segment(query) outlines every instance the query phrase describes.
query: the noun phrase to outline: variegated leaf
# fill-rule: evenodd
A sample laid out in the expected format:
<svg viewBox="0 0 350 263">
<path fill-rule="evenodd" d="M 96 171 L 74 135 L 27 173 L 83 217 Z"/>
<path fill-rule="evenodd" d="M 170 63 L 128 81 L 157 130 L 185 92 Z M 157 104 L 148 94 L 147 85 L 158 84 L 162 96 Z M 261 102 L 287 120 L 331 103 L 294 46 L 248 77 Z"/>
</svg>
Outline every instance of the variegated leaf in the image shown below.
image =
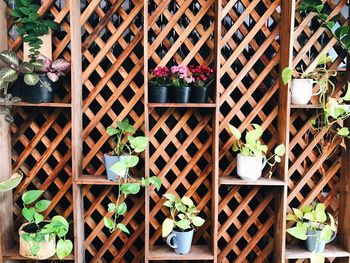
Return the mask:
<svg viewBox="0 0 350 263">
<path fill-rule="evenodd" d="M 48 72 L 47 75 L 48 78 L 53 82 L 57 82 L 59 78 L 59 76 L 55 73 Z"/>
<path fill-rule="evenodd" d="M 0 59 L 5 63 L 8 65 L 12 65 L 19 66 L 20 62 L 20 61 L 15 52 L 7 50 L 0 52 Z"/>
<path fill-rule="evenodd" d="M 63 59 L 58 59 L 54 61 L 51 66 L 52 69 L 59 72 L 63 72 L 69 69 L 70 65 L 71 64 L 67 61 Z"/>
<path fill-rule="evenodd" d="M 38 74 L 34 73 L 29 73 L 31 74 L 25 74 L 24 77 L 24 82 L 28 85 L 32 86 L 37 84 L 39 82 L 39 78 Z"/>
<path fill-rule="evenodd" d="M 7 67 L 0 69 L 0 80 L 6 82 L 12 82 L 16 80 L 18 76 L 18 72 L 15 70 L 11 68 Z"/>
<path fill-rule="evenodd" d="M 34 69 L 34 65 L 32 63 L 24 62 L 23 62 L 20 67 L 20 71 L 25 74 L 32 73 L 33 73 Z"/>
</svg>

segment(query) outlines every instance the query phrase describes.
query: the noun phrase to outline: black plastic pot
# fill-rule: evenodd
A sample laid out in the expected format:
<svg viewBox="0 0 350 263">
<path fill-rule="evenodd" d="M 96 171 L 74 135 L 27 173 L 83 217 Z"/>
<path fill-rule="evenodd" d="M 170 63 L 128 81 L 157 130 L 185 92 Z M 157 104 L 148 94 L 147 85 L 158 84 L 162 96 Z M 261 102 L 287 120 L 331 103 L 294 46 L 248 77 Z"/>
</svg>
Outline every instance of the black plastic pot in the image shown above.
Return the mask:
<svg viewBox="0 0 350 263">
<path fill-rule="evenodd" d="M 164 103 L 169 102 L 169 86 L 164 85 L 162 86 L 153 85 L 149 85 L 149 102 L 154 103 Z"/>
<path fill-rule="evenodd" d="M 191 89 L 192 88 L 188 86 L 186 87 L 172 87 L 173 91 L 174 102 L 179 103 L 189 103 L 190 99 Z"/>
<path fill-rule="evenodd" d="M 192 87 L 191 90 L 191 102 L 198 103 L 207 103 L 208 99 L 208 87 Z"/>
<path fill-rule="evenodd" d="M 52 82 L 47 76 L 46 74 L 40 74 L 39 77 L 40 78 L 39 82 L 35 85 L 28 85 L 24 82 L 23 77 L 24 76 L 19 76 L 16 82 L 14 90 L 15 89 L 18 93 L 22 100 L 23 101 L 31 103 L 42 103 L 53 102 L 54 97 L 57 84 L 56 82 Z M 46 87 L 44 85 L 48 86 Z"/>
</svg>

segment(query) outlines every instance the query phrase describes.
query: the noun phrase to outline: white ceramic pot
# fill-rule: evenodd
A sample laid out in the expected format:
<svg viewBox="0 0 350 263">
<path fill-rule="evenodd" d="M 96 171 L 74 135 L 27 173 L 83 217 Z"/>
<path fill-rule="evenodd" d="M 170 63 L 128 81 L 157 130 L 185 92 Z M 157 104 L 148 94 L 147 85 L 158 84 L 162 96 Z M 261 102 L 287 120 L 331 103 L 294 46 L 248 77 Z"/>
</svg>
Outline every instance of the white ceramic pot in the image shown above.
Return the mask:
<svg viewBox="0 0 350 263">
<path fill-rule="evenodd" d="M 30 223 L 25 223 L 20 227 L 19 232 L 19 254 L 24 257 L 27 258 L 31 259 L 42 260 L 47 259 L 55 255 L 56 251 L 56 236 L 47 234 L 45 236 L 45 241 L 43 242 L 28 241 L 28 242 L 23 239 L 23 234 L 27 233 L 23 230 L 23 228 Z M 31 252 L 31 247 L 34 245 L 39 245 L 40 247 L 39 251 L 38 251 L 37 255 L 33 255 Z M 50 221 L 46 221 L 44 222 L 48 222 Z"/>
<path fill-rule="evenodd" d="M 311 79 L 293 79 L 291 85 L 291 103 L 294 104 L 301 104 L 303 105 L 308 104 L 312 96 L 314 96 L 320 94 L 321 90 L 321 88 L 318 93 L 313 93 L 313 84 L 316 82 Z"/>
<path fill-rule="evenodd" d="M 241 154 L 238 154 L 237 159 L 237 173 L 239 177 L 245 180 L 256 180 L 261 177 L 263 168 L 264 168 L 267 162 L 266 157 L 264 156 L 245 156 Z"/>
</svg>

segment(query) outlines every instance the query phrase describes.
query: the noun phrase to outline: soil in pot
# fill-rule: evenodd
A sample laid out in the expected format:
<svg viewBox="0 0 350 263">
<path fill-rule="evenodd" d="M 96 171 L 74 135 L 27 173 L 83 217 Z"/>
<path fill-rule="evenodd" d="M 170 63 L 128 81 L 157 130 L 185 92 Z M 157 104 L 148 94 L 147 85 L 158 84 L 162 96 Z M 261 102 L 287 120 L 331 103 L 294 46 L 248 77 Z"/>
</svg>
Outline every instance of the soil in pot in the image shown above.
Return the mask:
<svg viewBox="0 0 350 263">
<path fill-rule="evenodd" d="M 35 85 L 28 85 L 24 82 L 23 77 L 24 76 L 19 76 L 15 84 L 14 90 L 16 90 L 23 101 L 31 103 L 44 103 L 53 102 L 55 91 L 57 88 L 57 82 L 53 82 L 48 78 L 46 74 L 40 74 L 39 77 L 39 82 Z"/>
<path fill-rule="evenodd" d="M 150 84 L 149 87 L 149 102 L 154 103 L 165 103 L 169 102 L 169 86 L 165 85 L 154 85 Z"/>
<path fill-rule="evenodd" d="M 35 224 L 29 223 L 23 224 L 19 230 L 19 254 L 24 257 L 32 259 L 41 260 L 47 259 L 55 255 L 56 251 L 56 236 L 48 234 L 44 236 L 46 241 L 40 242 L 36 242 L 31 240 L 27 241 L 23 238 L 23 234 L 33 234 L 39 232 L 43 226 L 49 223 L 49 221 L 44 221 L 39 224 L 39 229 Z M 36 255 L 32 255 L 32 247 L 37 244 L 40 248 Z"/>
<path fill-rule="evenodd" d="M 174 102 L 177 103 L 189 103 L 190 99 L 191 87 L 187 86 L 188 87 L 172 87 L 173 93 Z"/>
</svg>

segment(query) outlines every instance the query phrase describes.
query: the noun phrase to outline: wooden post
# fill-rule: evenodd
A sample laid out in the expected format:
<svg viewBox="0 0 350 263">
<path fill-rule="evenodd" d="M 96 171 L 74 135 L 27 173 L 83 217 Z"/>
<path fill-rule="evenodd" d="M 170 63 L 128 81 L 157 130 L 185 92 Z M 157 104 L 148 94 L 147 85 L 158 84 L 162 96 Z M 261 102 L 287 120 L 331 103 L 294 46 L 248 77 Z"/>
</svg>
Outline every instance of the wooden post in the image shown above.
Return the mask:
<svg viewBox="0 0 350 263">
<path fill-rule="evenodd" d="M 289 84 L 285 85 L 280 77 L 278 113 L 278 125 L 277 129 L 279 133 L 278 143 L 283 143 L 286 147 L 286 153 L 277 169 L 277 176 L 286 183 L 281 189 L 278 189 L 275 199 L 276 205 L 275 221 L 274 240 L 274 262 L 285 262 L 286 223 L 287 201 L 287 189 L 288 171 L 289 137 L 290 115 L 290 107 Z M 286 67 L 292 67 L 292 59 L 293 43 L 294 39 L 293 34 L 294 30 L 295 10 L 295 0 L 290 1 L 281 1 L 281 20 L 280 63 L 280 76 L 282 71 Z"/>
<path fill-rule="evenodd" d="M 12 216 L 13 206 L 13 202 L 12 191 L 8 191 L 10 192 L 0 193 L 0 258 L 0 262 L 4 262 L 3 256 L 5 251 L 10 250 L 13 245 L 13 234 L 14 232 Z M 6 180 L 10 177 L 12 173 L 11 150 L 11 144 L 10 125 L 4 120 L 4 116 L 0 115 L 0 150 L 1 154 L 0 163 L 0 167 L 1 171 L 0 176 L 0 181 Z M 7 29 L 6 8 L 6 4 L 4 1 L 0 1 L 0 50 L 4 50 L 7 49 Z"/>
<path fill-rule="evenodd" d="M 82 190 L 81 186 L 76 184 L 76 180 L 81 176 L 82 170 L 82 129 L 83 131 L 82 122 L 82 63 L 81 40 L 80 6 L 80 1 L 76 0 L 69 1 L 70 15 L 71 53 L 71 87 L 72 109 L 71 115 L 72 117 L 72 162 L 73 184 L 73 205 L 74 227 L 74 254 L 75 262 L 80 263 L 85 262 L 84 243 L 85 238 L 84 233 L 84 212 Z"/>
</svg>

